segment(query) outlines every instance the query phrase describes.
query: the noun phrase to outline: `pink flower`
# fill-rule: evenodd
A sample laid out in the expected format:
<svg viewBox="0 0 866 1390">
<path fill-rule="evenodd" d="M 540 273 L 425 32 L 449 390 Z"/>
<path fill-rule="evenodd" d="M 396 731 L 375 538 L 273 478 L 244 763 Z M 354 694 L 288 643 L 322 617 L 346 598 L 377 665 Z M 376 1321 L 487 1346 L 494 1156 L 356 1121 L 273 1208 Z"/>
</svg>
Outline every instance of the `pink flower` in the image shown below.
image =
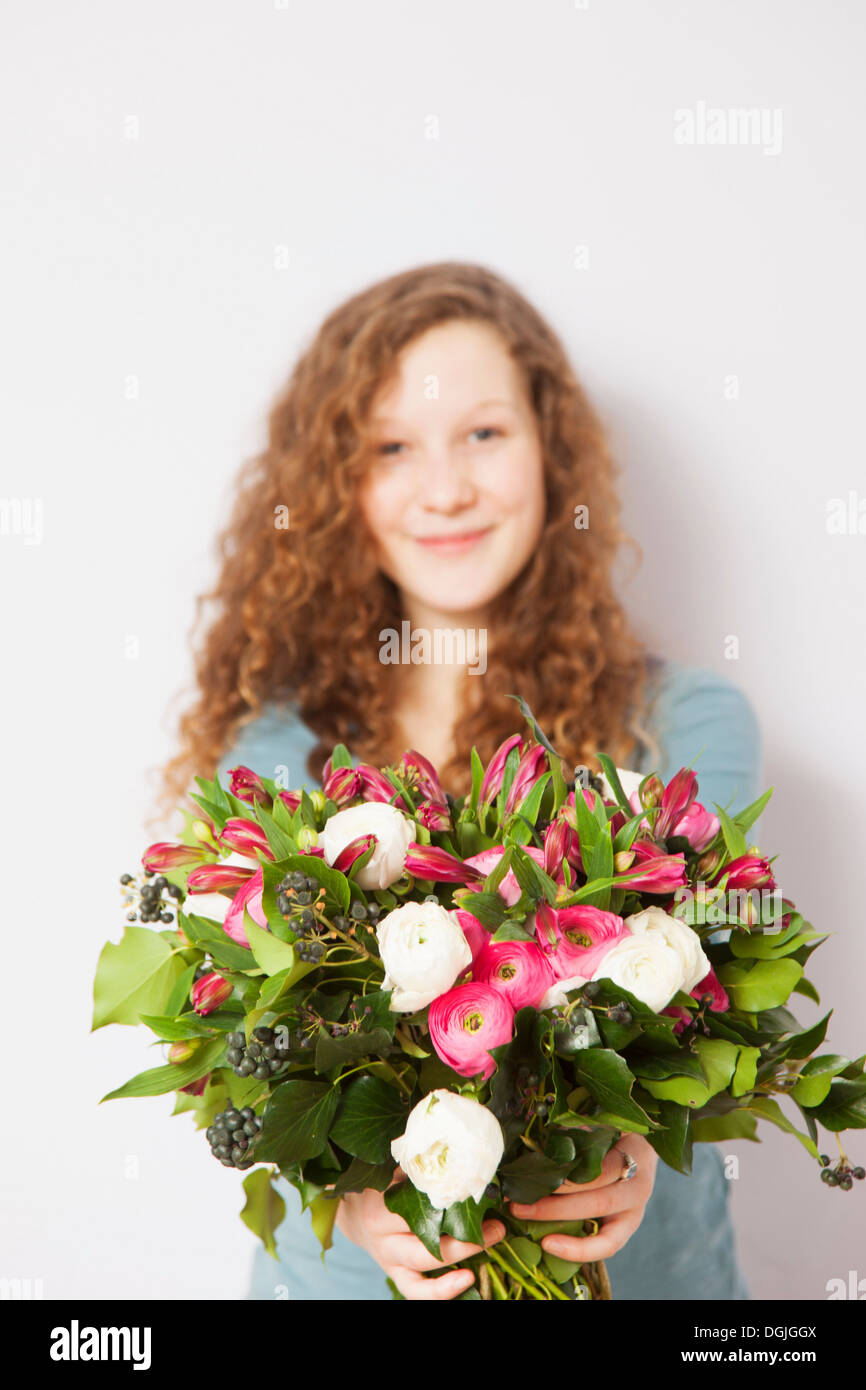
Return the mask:
<svg viewBox="0 0 866 1390">
<path fill-rule="evenodd" d="M 267 859 L 274 860 L 274 855 L 270 847 L 264 830 L 257 822 L 240 817 L 232 817 L 227 820 L 220 837 L 222 844 L 240 854 L 255 859 L 257 852 L 263 853 Z"/>
<path fill-rule="evenodd" d="M 713 997 L 709 1007 L 712 1012 L 723 1012 L 729 1009 L 730 1003 L 727 993 L 711 967 L 707 974 L 689 993 L 699 1001 L 704 994 L 710 993 Z M 660 1011 L 664 1014 L 679 1018 L 673 1029 L 674 1034 L 679 1035 L 685 1026 L 693 1016 L 691 1011 L 681 1006 L 670 1006 Z"/>
<path fill-rule="evenodd" d="M 210 859 L 212 853 L 203 846 L 189 846 L 181 843 L 157 842 L 148 847 L 142 855 L 141 861 L 144 868 L 159 871 L 167 869 L 169 870 Z"/>
<path fill-rule="evenodd" d="M 720 819 L 695 800 L 674 827 L 672 834 L 676 836 L 683 836 L 688 840 L 691 847 L 695 852 L 702 852 L 717 835 L 720 827 Z"/>
<path fill-rule="evenodd" d="M 452 882 L 464 884 L 481 881 L 485 875 L 472 866 L 472 861 L 468 860 L 464 861 L 447 851 L 438 847 L 414 842 L 409 845 L 404 866 L 407 871 L 416 877 L 431 881 Z"/>
<path fill-rule="evenodd" d="M 465 863 L 478 872 L 481 879 L 486 878 L 495 868 L 505 851 L 503 846 L 494 846 L 467 859 Z M 517 902 L 521 895 L 521 888 L 513 871 L 509 869 L 506 873 L 497 890 L 507 905 L 512 905 Z M 544 863 L 544 851 L 535 846 L 524 846 L 525 852 L 542 867 Z M 469 883 L 471 887 L 481 889 L 481 881 Z"/>
<path fill-rule="evenodd" d="M 447 803 L 431 800 L 424 800 L 419 805 L 415 814 L 416 820 L 430 831 L 441 832 L 451 829 L 451 813 Z"/>
<path fill-rule="evenodd" d="M 714 886 L 725 877 L 727 889 L 761 887 L 775 890 L 776 882 L 769 861 L 761 855 L 747 854 L 731 861 L 715 877 L 713 881 Z"/>
<path fill-rule="evenodd" d="M 245 765 L 239 765 L 229 770 L 230 776 L 230 793 L 238 799 L 251 804 L 258 802 L 270 809 L 272 805 L 272 799 L 259 775 Z"/>
<path fill-rule="evenodd" d="M 554 973 L 546 957 L 535 943 L 520 940 L 495 942 L 488 939 L 473 966 L 473 979 L 487 984 L 505 994 L 515 1012 L 526 1006 L 536 1007 L 554 980 Z"/>
<path fill-rule="evenodd" d="M 250 866 L 244 866 L 231 863 L 214 863 L 200 866 L 191 870 L 187 878 L 187 889 L 190 894 L 217 892 L 227 889 L 235 889 L 244 885 L 257 872 Z"/>
<path fill-rule="evenodd" d="M 397 767 L 397 775 L 411 791 L 417 790 L 426 801 L 445 803 L 445 794 L 441 786 L 437 770 L 429 760 L 417 751 L 410 749 L 403 754 Z"/>
<path fill-rule="evenodd" d="M 490 934 L 480 921 L 467 910 L 459 909 L 453 909 L 471 951 L 474 962 L 490 939 Z"/>
<path fill-rule="evenodd" d="M 203 1016 L 215 1010 L 231 996 L 233 987 L 223 976 L 216 972 L 212 972 L 202 977 L 192 985 L 191 996 L 194 1010 Z"/>
<path fill-rule="evenodd" d="M 632 861 L 629 867 L 622 871 L 628 881 L 623 886 L 656 894 L 669 892 L 687 883 L 684 853 L 667 854 L 653 840 L 634 840 L 631 850 L 622 852 Z"/>
<path fill-rule="evenodd" d="M 511 749 L 520 746 L 523 737 L 519 734 L 514 734 L 503 741 L 494 754 L 484 774 L 480 790 L 479 800 L 482 805 L 495 799 L 502 786 L 506 761 Z"/>
<path fill-rule="evenodd" d="M 687 812 L 694 801 L 697 791 L 697 779 L 694 772 L 682 767 L 668 782 L 662 795 L 661 808 L 655 820 L 654 833 L 656 839 L 663 840 L 674 834 L 674 828 Z"/>
<path fill-rule="evenodd" d="M 243 923 L 244 909 L 248 911 L 253 920 L 265 930 L 268 926 L 262 903 L 263 885 L 263 872 L 260 867 L 234 896 L 230 904 L 223 923 L 223 928 L 227 935 L 240 945 L 248 947 L 249 943 Z"/>
<path fill-rule="evenodd" d="M 450 990 L 436 998 L 429 1006 L 428 1025 L 431 1040 L 439 1058 L 460 1075 L 473 1077 L 480 1073 L 485 1080 L 495 1071 L 496 1064 L 488 1049 L 509 1042 L 513 1034 L 514 1009 L 505 994 L 489 985 L 473 981 Z"/>
<path fill-rule="evenodd" d="M 546 904 L 540 904 L 535 916 L 535 930 L 539 946 L 546 957 L 556 979 L 568 979 L 577 976 L 590 980 L 606 954 L 628 931 L 624 920 L 616 914 L 589 905 L 576 905 L 555 911 Z"/>
<path fill-rule="evenodd" d="M 531 792 L 534 785 L 544 774 L 547 769 L 547 755 L 543 745 L 535 744 L 529 746 L 521 756 L 514 778 L 506 799 L 505 810 L 506 815 L 513 813 Z"/>
</svg>

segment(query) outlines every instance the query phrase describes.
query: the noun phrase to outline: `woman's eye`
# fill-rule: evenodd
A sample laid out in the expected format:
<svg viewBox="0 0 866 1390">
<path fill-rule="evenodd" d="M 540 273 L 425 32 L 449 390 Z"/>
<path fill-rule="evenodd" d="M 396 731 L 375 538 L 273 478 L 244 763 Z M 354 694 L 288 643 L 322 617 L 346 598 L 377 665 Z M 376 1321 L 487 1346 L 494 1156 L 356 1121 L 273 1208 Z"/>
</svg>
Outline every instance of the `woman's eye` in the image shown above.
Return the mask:
<svg viewBox="0 0 866 1390">
<path fill-rule="evenodd" d="M 470 432 L 472 434 L 484 434 L 491 436 L 501 434 L 501 431 L 495 427 L 480 427 Z"/>
<path fill-rule="evenodd" d="M 378 450 L 378 454 L 385 456 L 392 456 L 392 451 L 395 451 L 404 446 L 399 442 L 390 442 L 380 446 Z"/>
</svg>

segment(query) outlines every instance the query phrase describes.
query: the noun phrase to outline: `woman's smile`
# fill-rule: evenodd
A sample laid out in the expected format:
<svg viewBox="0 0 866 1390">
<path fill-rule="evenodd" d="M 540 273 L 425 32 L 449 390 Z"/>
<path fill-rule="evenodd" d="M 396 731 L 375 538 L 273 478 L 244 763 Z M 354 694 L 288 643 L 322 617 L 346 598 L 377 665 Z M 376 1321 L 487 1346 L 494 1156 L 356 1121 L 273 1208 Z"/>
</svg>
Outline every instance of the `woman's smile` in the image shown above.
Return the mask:
<svg viewBox="0 0 866 1390">
<path fill-rule="evenodd" d="M 415 537 L 416 541 L 426 549 L 441 555 L 461 555 L 469 550 L 493 530 L 493 525 L 478 529 L 468 530 L 451 534 L 447 533 Z"/>
</svg>

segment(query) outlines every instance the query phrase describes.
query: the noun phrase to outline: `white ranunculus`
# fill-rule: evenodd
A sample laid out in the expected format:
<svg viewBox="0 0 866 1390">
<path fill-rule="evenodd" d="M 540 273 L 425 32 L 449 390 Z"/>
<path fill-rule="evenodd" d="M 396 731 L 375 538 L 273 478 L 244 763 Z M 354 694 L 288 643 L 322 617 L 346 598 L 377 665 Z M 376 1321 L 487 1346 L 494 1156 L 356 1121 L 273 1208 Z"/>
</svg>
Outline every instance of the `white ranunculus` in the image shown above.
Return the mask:
<svg viewBox="0 0 866 1390">
<path fill-rule="evenodd" d="M 638 790 L 641 782 L 647 774 L 617 767 L 616 769 L 622 788 L 627 800 L 631 798 L 632 794 Z M 603 772 L 601 776 L 604 790 L 604 798 L 612 801 L 616 799 L 613 790 Z"/>
<path fill-rule="evenodd" d="M 356 880 L 362 889 L 386 889 L 401 877 L 408 847 L 415 839 L 415 826 L 398 808 L 384 802 L 366 802 L 334 813 L 326 822 L 318 838 L 326 863 L 332 866 L 342 850 L 353 840 L 360 836 L 371 833 L 376 836 L 377 842 L 370 860 L 357 872 Z"/>
<path fill-rule="evenodd" d="M 544 1011 L 548 1009 L 566 1005 L 568 1001 L 566 996 L 568 991 L 576 988 L 586 983 L 589 977 L 577 975 L 571 977 L 555 980 L 545 993 L 537 1006 L 538 1011 Z"/>
<path fill-rule="evenodd" d="M 625 935 L 606 953 L 593 975 L 593 979 L 608 978 L 642 1001 L 655 1012 L 660 1012 L 683 986 L 685 978 L 681 954 L 665 941 L 659 932 Z"/>
<path fill-rule="evenodd" d="M 659 906 L 651 906 L 625 919 L 627 927 L 635 934 L 658 935 L 681 957 L 684 981 L 682 988 L 687 993 L 706 976 L 712 966 L 702 948 L 699 936 L 689 925 L 667 914 Z"/>
<path fill-rule="evenodd" d="M 504 1151 L 504 1140 L 499 1122 L 489 1109 L 476 1100 L 438 1088 L 426 1096 L 410 1111 L 405 1132 L 391 1143 L 392 1155 L 415 1187 L 427 1195 L 433 1207 L 440 1210 L 470 1197 L 479 1202 L 488 1184 L 495 1175 Z"/>
<path fill-rule="evenodd" d="M 409 902 L 380 918 L 376 930 L 380 953 L 386 971 L 382 989 L 393 989 L 391 1009 L 396 1012 L 415 1012 L 451 988 L 458 976 L 472 961 L 472 952 L 455 914 L 432 902 Z"/>
</svg>

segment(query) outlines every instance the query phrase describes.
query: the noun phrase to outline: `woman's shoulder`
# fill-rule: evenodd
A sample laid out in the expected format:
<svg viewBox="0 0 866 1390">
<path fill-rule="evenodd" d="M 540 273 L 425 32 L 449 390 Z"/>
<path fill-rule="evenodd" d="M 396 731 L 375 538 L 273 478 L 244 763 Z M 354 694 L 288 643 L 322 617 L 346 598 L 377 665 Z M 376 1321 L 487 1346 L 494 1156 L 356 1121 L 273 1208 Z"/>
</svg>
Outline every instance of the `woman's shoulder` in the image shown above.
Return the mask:
<svg viewBox="0 0 866 1390">
<path fill-rule="evenodd" d="M 279 780 L 281 776 L 291 778 L 285 785 L 296 786 L 310 779 L 305 767 L 307 755 L 318 738 L 303 720 L 292 701 L 272 699 L 264 702 L 260 711 L 237 729 L 231 742 L 218 762 L 217 771 L 221 781 L 226 782 L 231 767 L 244 765 L 265 776 Z"/>
<path fill-rule="evenodd" d="M 727 805 L 733 798 L 740 807 L 758 796 L 761 771 L 762 747 L 761 729 L 755 706 L 737 679 L 707 666 L 686 663 L 672 658 L 653 658 L 647 684 L 648 704 L 644 721 L 657 746 L 646 755 L 647 768 L 652 760 L 665 780 L 682 766 L 692 767 L 698 778 L 701 800 Z"/>
</svg>

